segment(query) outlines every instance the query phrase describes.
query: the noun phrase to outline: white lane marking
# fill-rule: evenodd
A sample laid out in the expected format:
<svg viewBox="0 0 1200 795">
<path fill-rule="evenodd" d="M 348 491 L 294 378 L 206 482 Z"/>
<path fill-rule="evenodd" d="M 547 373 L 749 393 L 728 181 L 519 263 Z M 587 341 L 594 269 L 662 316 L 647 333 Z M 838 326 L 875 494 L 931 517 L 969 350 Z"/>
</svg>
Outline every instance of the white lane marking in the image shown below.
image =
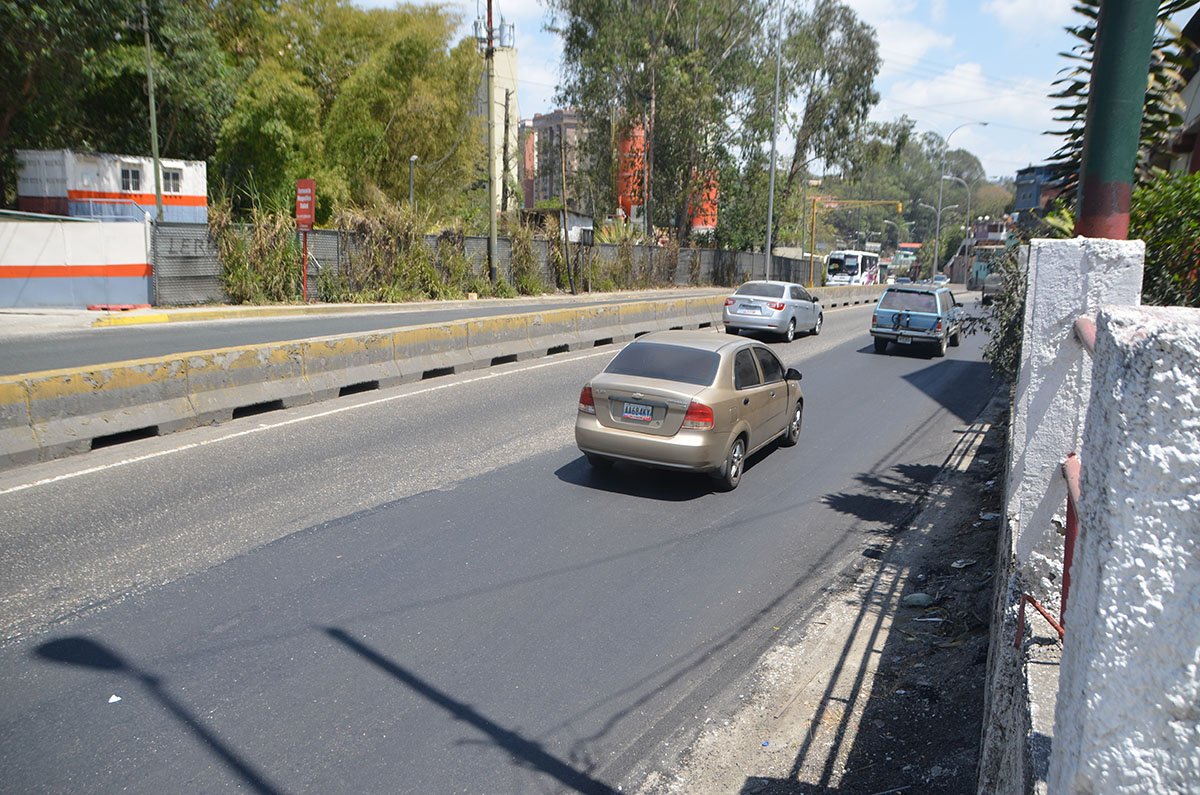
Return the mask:
<svg viewBox="0 0 1200 795">
<path fill-rule="evenodd" d="M 343 406 L 313 414 L 269 424 L 264 424 L 216 438 L 187 444 L 172 448 L 84 469 L 14 486 L 0 490 L 0 496 L 133 464 L 292 425 L 407 398 L 414 397 L 450 388 L 492 379 L 511 374 L 521 373 L 601 356 L 612 356 L 614 351 L 607 349 L 570 357 L 539 362 L 498 372 L 494 371 L 464 379 L 431 385 L 414 391 L 377 398 L 366 402 Z"/>
</svg>

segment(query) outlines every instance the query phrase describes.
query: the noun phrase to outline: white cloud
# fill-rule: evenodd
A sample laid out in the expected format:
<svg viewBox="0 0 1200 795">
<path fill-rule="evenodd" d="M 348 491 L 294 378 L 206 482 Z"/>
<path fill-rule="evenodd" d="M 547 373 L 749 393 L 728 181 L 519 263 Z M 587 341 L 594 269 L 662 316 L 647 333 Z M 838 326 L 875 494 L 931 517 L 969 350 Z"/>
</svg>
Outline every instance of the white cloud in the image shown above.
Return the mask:
<svg viewBox="0 0 1200 795">
<path fill-rule="evenodd" d="M 881 121 L 891 120 L 903 114 L 917 121 L 917 129 L 934 131 L 945 138 L 953 132 L 952 147 L 965 149 L 977 155 L 991 177 L 1004 176 L 1029 163 L 1042 163 L 1057 147 L 1057 139 L 1041 135 L 1043 131 L 1057 126 L 1053 121 L 1053 101 L 1047 95 L 1049 84 L 1030 78 L 999 83 L 984 74 L 978 63 L 962 63 L 931 78 L 894 82 L 885 98 L 872 114 L 872 118 Z M 987 126 L 971 125 L 954 132 L 959 125 L 986 120 Z"/>
<path fill-rule="evenodd" d="M 1011 32 L 1036 35 L 1038 31 L 1058 31 L 1073 18 L 1073 0 L 987 0 L 982 7 L 982 11 L 995 17 L 1000 24 Z"/>
</svg>

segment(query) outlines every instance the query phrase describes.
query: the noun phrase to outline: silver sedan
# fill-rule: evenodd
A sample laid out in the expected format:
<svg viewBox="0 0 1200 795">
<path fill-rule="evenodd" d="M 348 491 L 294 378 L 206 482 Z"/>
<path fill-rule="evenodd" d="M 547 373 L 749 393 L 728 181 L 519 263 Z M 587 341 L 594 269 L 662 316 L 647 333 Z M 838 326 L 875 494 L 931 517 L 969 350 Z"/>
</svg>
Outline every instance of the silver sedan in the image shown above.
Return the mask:
<svg viewBox="0 0 1200 795">
<path fill-rule="evenodd" d="M 726 299 L 723 311 L 723 322 L 727 333 L 738 334 L 741 330 L 764 331 L 779 335 L 790 343 L 798 331 L 804 331 L 814 335 L 819 334 L 823 321 L 823 312 L 817 298 L 809 293 L 801 284 L 777 281 L 749 281 L 740 286 L 733 294 Z"/>
</svg>

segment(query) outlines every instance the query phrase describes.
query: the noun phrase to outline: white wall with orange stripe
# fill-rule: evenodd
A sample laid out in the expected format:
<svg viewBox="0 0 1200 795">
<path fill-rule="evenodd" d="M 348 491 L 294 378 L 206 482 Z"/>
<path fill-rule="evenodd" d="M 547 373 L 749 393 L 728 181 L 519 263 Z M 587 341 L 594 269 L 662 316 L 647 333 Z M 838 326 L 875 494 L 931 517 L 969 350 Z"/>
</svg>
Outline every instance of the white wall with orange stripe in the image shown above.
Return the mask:
<svg viewBox="0 0 1200 795">
<path fill-rule="evenodd" d="M 139 223 L 105 223 L 89 221 L 62 221 L 28 222 L 0 222 L 0 308 L 69 307 L 80 308 L 92 305 L 145 305 L 151 303 L 153 273 L 150 255 L 150 224 L 144 221 Z"/>
</svg>

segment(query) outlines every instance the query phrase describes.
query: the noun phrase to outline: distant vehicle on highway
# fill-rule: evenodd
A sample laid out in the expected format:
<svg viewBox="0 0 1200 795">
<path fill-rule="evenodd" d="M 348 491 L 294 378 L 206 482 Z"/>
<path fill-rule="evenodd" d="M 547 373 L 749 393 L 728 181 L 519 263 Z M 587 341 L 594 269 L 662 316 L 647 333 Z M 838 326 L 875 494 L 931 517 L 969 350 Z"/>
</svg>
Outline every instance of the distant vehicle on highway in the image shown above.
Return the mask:
<svg viewBox="0 0 1200 795">
<path fill-rule="evenodd" d="M 878 277 L 879 257 L 877 252 L 849 250 L 831 252 L 826 259 L 827 264 L 825 285 L 850 284 L 860 285 L 876 283 Z"/>
<path fill-rule="evenodd" d="M 964 315 L 961 303 L 957 302 L 949 289 L 945 287 L 919 285 L 888 287 L 880 299 L 872 316 L 870 331 L 876 352 L 886 352 L 889 343 L 904 345 L 920 344 L 931 347 L 934 356 L 944 356 L 948 345 L 957 346 L 960 342 Z"/>
<path fill-rule="evenodd" d="M 911 284 L 913 280 L 909 277 L 903 276 L 895 277 L 894 284 Z"/>
<path fill-rule="evenodd" d="M 804 402 L 798 371 L 785 366 L 768 346 L 749 338 L 732 338 L 709 331 L 673 331 L 648 333 L 626 346 L 601 373 L 584 385 L 579 396 L 575 432 L 576 444 L 593 467 L 605 468 L 617 461 L 673 470 L 710 473 L 722 491 L 738 487 L 747 456 L 776 442 L 785 447 L 797 444 L 801 430 Z"/>
<path fill-rule="evenodd" d="M 946 285 L 950 283 L 950 277 L 944 274 L 936 274 L 932 280 L 932 284 L 939 286 Z"/>
<path fill-rule="evenodd" d="M 980 303 L 984 305 L 988 305 L 992 303 L 996 295 L 1001 291 L 1003 284 L 1003 275 L 999 272 L 991 272 L 983 280 L 980 287 L 981 293 Z"/>
<path fill-rule="evenodd" d="M 750 281 L 740 286 L 733 295 L 726 298 L 723 311 L 723 322 L 727 333 L 738 334 L 741 330 L 766 331 L 780 335 L 785 341 L 790 342 L 794 339 L 797 331 L 804 331 L 815 335 L 819 334 L 823 323 L 823 312 L 818 300 L 799 284 L 777 281 Z"/>
</svg>

